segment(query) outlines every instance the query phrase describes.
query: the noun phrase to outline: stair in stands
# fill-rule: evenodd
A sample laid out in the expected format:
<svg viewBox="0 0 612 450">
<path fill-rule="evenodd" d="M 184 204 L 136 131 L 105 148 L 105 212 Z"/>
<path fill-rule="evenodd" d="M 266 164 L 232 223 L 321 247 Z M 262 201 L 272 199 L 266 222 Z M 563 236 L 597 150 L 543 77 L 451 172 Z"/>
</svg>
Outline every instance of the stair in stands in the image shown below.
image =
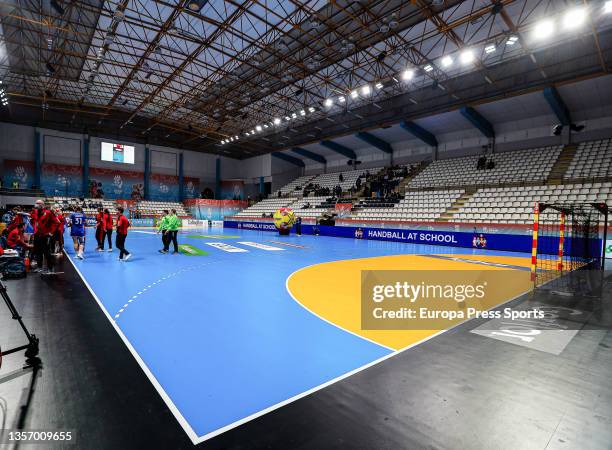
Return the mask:
<svg viewBox="0 0 612 450">
<path fill-rule="evenodd" d="M 463 194 L 442 214 L 438 220 L 440 222 L 450 222 L 453 218 L 456 213 L 469 201 L 472 196 L 476 193 L 477 189 L 473 188 L 474 189 L 469 189 Z"/>
<path fill-rule="evenodd" d="M 418 163 L 413 173 L 401 181 L 396 188 L 398 193 L 404 194 L 409 183 L 427 167 L 430 163 L 430 161 L 422 161 Z"/>
<path fill-rule="evenodd" d="M 564 146 L 550 172 L 547 180 L 547 184 L 551 185 L 555 185 L 562 184 L 565 175 L 575 155 L 578 147 L 574 144 L 570 144 L 565 146 Z"/>
<path fill-rule="evenodd" d="M 358 191 L 353 194 L 353 199 L 358 199 L 364 196 L 364 192 L 367 185 L 368 187 L 368 182 L 365 181 L 365 176 L 362 180 L 361 187 Z M 375 172 L 371 172 L 371 175 L 376 176 L 378 176 L 384 169 L 385 171 L 385 167 L 381 167 L 378 171 Z"/>
</svg>

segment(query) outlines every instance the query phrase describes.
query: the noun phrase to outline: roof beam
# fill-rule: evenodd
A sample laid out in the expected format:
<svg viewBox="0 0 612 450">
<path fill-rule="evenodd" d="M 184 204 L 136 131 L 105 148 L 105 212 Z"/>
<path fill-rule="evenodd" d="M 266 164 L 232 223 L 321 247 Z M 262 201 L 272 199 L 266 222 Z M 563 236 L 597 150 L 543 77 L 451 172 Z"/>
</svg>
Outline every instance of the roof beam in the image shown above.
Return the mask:
<svg viewBox="0 0 612 450">
<path fill-rule="evenodd" d="M 476 128 L 485 136 L 491 139 L 495 138 L 495 134 L 494 129 L 491 123 L 473 108 L 469 106 L 467 106 L 460 109 L 461 114 Z"/>
<path fill-rule="evenodd" d="M 299 155 L 320 163 L 326 165 L 327 161 L 323 156 L 300 147 L 293 147 L 291 150 Z"/>
<path fill-rule="evenodd" d="M 543 93 L 546 100 L 561 124 L 567 126 L 571 124 L 571 116 L 569 110 L 566 105 L 556 87 L 551 86 L 544 89 Z"/>
<path fill-rule="evenodd" d="M 272 152 L 272 156 L 290 163 L 295 165 L 299 167 L 305 167 L 305 163 L 300 159 L 297 158 L 280 152 Z"/>
<path fill-rule="evenodd" d="M 387 142 L 370 133 L 364 132 L 358 132 L 355 136 L 359 139 L 376 148 L 388 154 L 392 154 L 393 152 L 391 145 Z"/>
<path fill-rule="evenodd" d="M 331 150 L 348 158 L 353 160 L 357 159 L 355 152 L 347 147 L 332 141 L 324 140 L 319 144 Z"/>
<path fill-rule="evenodd" d="M 422 127 L 412 121 L 408 121 L 402 120 L 400 123 L 400 127 L 411 134 L 415 137 L 431 147 L 438 147 L 438 142 L 435 136 L 431 133 Z"/>
</svg>

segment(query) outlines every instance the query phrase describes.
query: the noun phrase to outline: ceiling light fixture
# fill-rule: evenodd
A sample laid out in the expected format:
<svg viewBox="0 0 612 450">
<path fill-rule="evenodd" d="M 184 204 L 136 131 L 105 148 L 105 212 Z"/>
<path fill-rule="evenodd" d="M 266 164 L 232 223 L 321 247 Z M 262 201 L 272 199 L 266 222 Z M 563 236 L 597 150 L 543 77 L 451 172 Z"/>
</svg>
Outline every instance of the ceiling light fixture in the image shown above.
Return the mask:
<svg viewBox="0 0 612 450">
<path fill-rule="evenodd" d="M 331 98 L 327 98 L 324 102 L 324 106 L 328 108 L 331 108 L 333 105 L 333 100 Z"/>
<path fill-rule="evenodd" d="M 281 121 L 281 119 L 279 118 L 274 118 L 273 122 L 275 126 L 276 125 L 280 125 Z"/>
<path fill-rule="evenodd" d="M 586 20 L 587 16 L 587 12 L 584 8 L 580 7 L 576 7 L 566 12 L 563 18 L 563 28 L 569 30 L 576 29 L 582 26 Z"/>
<path fill-rule="evenodd" d="M 463 64 L 468 64 L 472 63 L 475 59 L 475 55 L 473 50 L 469 49 L 465 49 L 462 53 L 461 52 L 460 59 Z"/>
<path fill-rule="evenodd" d="M 536 24 L 533 31 L 533 35 L 536 39 L 540 40 L 545 39 L 551 36 L 554 32 L 554 23 L 551 19 L 546 19 L 541 21 Z"/>
<path fill-rule="evenodd" d="M 356 99 L 358 96 L 358 92 L 357 90 L 353 90 L 350 94 L 350 95 L 352 99 Z"/>
<path fill-rule="evenodd" d="M 607 14 L 612 13 L 612 0 L 608 0 L 610 1 L 606 1 L 604 5 L 604 14 Z"/>
<path fill-rule="evenodd" d="M 426 72 L 431 72 L 433 70 L 433 66 L 428 64 L 429 65 L 424 66 L 423 70 Z"/>
<path fill-rule="evenodd" d="M 340 96 L 339 95 L 338 100 L 340 103 L 344 103 L 346 99 L 345 98 L 344 96 Z"/>
<path fill-rule="evenodd" d="M 485 52 L 485 53 L 490 54 L 495 52 L 496 50 L 496 46 L 492 44 L 490 45 L 489 45 L 484 48 Z"/>
<path fill-rule="evenodd" d="M 189 10 L 196 12 L 199 12 L 208 2 L 208 0 L 189 0 L 187 4 Z"/>
<path fill-rule="evenodd" d="M 445 67 L 450 67 L 453 63 L 453 59 L 450 55 L 446 55 L 448 56 L 443 57 L 441 61 L 442 66 Z"/>
<path fill-rule="evenodd" d="M 379 90 L 383 88 L 383 84 L 381 82 L 377 82 L 375 85 L 376 89 L 378 89 Z"/>
<path fill-rule="evenodd" d="M 257 125 L 255 128 L 257 132 L 261 132 L 262 131 L 262 127 L 261 125 Z"/>
<path fill-rule="evenodd" d="M 364 85 L 361 89 L 362 95 L 366 96 L 370 94 L 371 93 L 371 89 L 369 85 Z"/>
<path fill-rule="evenodd" d="M 407 69 L 403 71 L 401 75 L 402 80 L 407 81 L 411 80 L 414 76 L 414 71 L 411 69 Z"/>
</svg>

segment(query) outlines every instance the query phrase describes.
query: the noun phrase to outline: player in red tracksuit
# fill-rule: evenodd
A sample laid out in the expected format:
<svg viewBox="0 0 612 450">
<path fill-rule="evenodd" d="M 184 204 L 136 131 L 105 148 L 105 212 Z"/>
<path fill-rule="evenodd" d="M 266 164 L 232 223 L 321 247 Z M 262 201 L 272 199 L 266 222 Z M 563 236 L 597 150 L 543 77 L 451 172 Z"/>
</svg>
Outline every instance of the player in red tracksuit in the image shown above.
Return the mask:
<svg viewBox="0 0 612 450">
<path fill-rule="evenodd" d="M 61 212 L 61 208 L 57 207 L 55 210 L 56 215 L 60 223 L 59 227 L 57 231 L 54 236 L 54 239 L 57 245 L 58 251 L 62 253 L 64 246 L 64 233 L 66 222 L 65 218 Z"/>
<path fill-rule="evenodd" d="M 125 249 L 125 242 L 130 224 L 129 220 L 123 215 L 124 211 L 124 207 L 118 207 L 117 210 L 118 211 L 116 229 L 116 248 L 120 249 L 119 260 L 122 261 L 127 261 L 131 257 L 131 253 Z"/>
<path fill-rule="evenodd" d="M 113 219 L 112 215 L 109 210 L 110 209 L 104 209 L 105 234 L 108 244 L 108 252 L 112 252 L 112 243 L 113 223 Z"/>
<path fill-rule="evenodd" d="M 19 225 L 19 224 L 24 223 L 23 215 L 22 214 L 21 209 L 19 206 L 15 206 L 12 210 L 14 214 L 13 218 L 10 224 L 8 224 L 7 228 L 7 232 L 9 233 Z"/>
<path fill-rule="evenodd" d="M 15 226 L 8 235 L 7 243 L 9 248 L 13 249 L 18 251 L 22 257 L 26 249 L 30 249 L 33 247 L 29 243 L 25 242 L 24 237 L 24 230 L 25 224 L 22 222 Z"/>
<path fill-rule="evenodd" d="M 54 207 L 48 210 L 47 209 L 37 222 L 37 235 L 42 236 L 43 244 L 43 255 L 47 262 L 47 271 L 41 272 L 44 274 L 54 274 L 54 257 L 52 254 L 55 249 L 55 237 L 61 225 L 58 217 L 55 212 L 58 206 L 54 204 Z M 39 267 L 42 267 L 42 262 L 41 260 Z"/>
<path fill-rule="evenodd" d="M 34 232 L 32 256 L 36 263 L 36 267 L 32 271 L 38 272 L 42 271 L 45 241 L 45 237 L 39 229 L 39 222 L 47 211 L 42 200 L 37 200 L 30 214 L 30 222 Z"/>
<path fill-rule="evenodd" d="M 96 240 L 98 244 L 96 250 L 100 252 L 104 250 L 105 226 L 105 220 L 104 215 L 103 208 L 99 208 L 96 217 Z"/>
</svg>

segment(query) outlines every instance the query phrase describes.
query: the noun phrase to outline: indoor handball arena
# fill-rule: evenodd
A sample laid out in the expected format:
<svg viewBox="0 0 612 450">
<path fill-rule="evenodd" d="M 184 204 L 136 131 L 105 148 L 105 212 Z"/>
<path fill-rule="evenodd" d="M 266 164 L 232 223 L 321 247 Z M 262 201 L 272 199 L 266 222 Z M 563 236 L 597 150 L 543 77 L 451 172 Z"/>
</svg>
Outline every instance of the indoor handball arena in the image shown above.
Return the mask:
<svg viewBox="0 0 612 450">
<path fill-rule="evenodd" d="M 0 0 L 0 449 L 99 450 L 251 449 L 308 450 L 612 450 L 612 123 L 612 0 Z"/>
</svg>

